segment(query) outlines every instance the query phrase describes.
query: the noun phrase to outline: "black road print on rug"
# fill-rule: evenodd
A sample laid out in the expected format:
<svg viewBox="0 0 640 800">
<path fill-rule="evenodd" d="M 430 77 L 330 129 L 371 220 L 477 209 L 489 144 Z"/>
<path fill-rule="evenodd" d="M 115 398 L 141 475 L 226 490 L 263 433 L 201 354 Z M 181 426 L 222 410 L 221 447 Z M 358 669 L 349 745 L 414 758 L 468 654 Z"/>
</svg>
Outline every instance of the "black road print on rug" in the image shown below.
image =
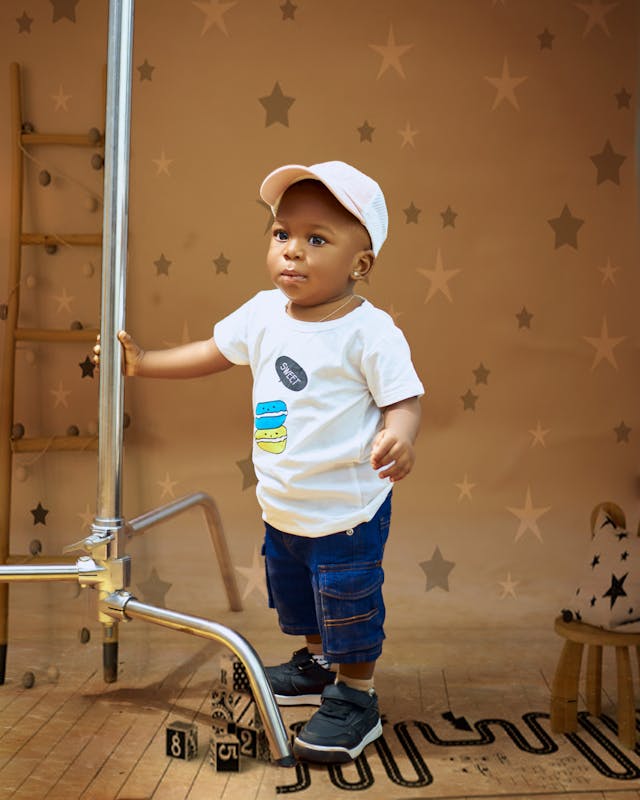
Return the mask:
<svg viewBox="0 0 640 800">
<path fill-rule="evenodd" d="M 435 781 L 421 750 L 423 743 L 450 748 L 489 745 L 496 741 L 491 727 L 502 728 L 519 750 L 534 756 L 549 755 L 558 752 L 558 745 L 537 721 L 550 719 L 548 713 L 530 712 L 523 715 L 522 719 L 535 741 L 532 745 L 514 723 L 495 718 L 477 720 L 469 730 L 476 730 L 478 737 L 452 740 L 440 738 L 429 724 L 418 720 L 397 722 L 391 727 L 406 756 L 416 777 L 403 775 L 388 743 L 389 731 L 368 747 L 370 757 L 374 746 L 388 780 L 395 785 L 413 789 L 430 785 Z M 586 761 L 602 776 L 615 780 L 628 781 L 640 778 L 640 767 L 631 761 L 617 743 L 617 724 L 609 717 L 603 714 L 598 720 L 614 734 L 611 739 L 594 725 L 586 711 L 578 714 L 578 723 L 621 769 L 616 771 L 598 755 L 579 733 L 560 734 L 562 741 L 568 741 Z M 340 765 L 326 765 L 326 771 L 331 782 L 336 788 L 347 791 L 364 791 L 374 785 L 375 781 L 367 756 L 364 752 L 353 762 L 357 773 L 357 780 L 347 780 Z M 312 772 L 307 764 L 299 763 L 295 766 L 297 782 L 275 787 L 278 794 L 303 792 L 311 786 Z M 294 734 L 302 728 L 305 722 L 296 722 L 289 727 Z M 635 753 L 640 756 L 640 749 L 636 745 Z"/>
</svg>

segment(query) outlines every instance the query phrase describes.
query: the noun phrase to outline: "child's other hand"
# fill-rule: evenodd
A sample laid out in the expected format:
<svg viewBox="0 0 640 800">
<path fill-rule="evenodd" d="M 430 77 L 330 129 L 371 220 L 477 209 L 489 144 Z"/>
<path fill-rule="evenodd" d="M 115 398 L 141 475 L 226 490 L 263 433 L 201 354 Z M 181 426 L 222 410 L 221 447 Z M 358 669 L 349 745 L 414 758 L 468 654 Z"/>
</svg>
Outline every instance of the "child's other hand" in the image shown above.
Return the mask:
<svg viewBox="0 0 640 800">
<path fill-rule="evenodd" d="M 372 468 L 376 470 L 386 467 L 388 468 L 378 473 L 381 479 L 389 478 L 392 482 L 396 482 L 407 476 L 411 470 L 415 461 L 415 455 L 413 446 L 410 440 L 402 437 L 390 429 L 384 429 L 378 433 L 373 442 L 370 460 Z"/>
<path fill-rule="evenodd" d="M 127 376 L 133 376 L 138 374 L 140 363 L 144 355 L 144 351 L 137 345 L 129 334 L 125 331 L 120 331 L 117 337 L 121 344 L 122 348 L 122 366 L 123 374 Z M 100 336 L 99 333 L 93 351 L 93 362 L 99 369 L 100 363 Z"/>
</svg>

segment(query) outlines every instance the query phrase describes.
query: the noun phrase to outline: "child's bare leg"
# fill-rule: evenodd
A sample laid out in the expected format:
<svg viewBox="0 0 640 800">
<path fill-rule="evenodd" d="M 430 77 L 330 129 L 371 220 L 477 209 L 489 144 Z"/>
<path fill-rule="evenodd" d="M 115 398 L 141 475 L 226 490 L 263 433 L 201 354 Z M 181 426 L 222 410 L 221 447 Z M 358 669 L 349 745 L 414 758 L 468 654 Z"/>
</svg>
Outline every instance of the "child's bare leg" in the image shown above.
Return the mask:
<svg viewBox="0 0 640 800">
<path fill-rule="evenodd" d="M 359 680 L 367 680 L 372 678 L 374 673 L 376 662 L 372 661 L 372 662 L 353 663 L 345 664 L 340 664 L 338 668 L 340 675 L 347 678 L 351 678 Z"/>
<path fill-rule="evenodd" d="M 322 655 L 322 642 L 320 634 L 313 634 L 311 635 L 307 635 L 305 636 L 307 647 L 309 651 L 312 655 Z"/>
</svg>

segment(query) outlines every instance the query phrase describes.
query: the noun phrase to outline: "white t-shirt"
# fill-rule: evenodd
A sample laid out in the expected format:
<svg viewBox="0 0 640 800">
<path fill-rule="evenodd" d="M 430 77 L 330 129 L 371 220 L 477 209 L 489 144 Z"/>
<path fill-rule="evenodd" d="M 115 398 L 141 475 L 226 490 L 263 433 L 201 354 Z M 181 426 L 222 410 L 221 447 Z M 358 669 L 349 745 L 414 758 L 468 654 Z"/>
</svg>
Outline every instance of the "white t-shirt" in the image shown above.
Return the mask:
<svg viewBox="0 0 640 800">
<path fill-rule="evenodd" d="M 253 459 L 258 482 L 256 493 L 266 522 L 284 532 L 313 537 L 349 529 L 372 518 L 391 489 L 390 480 L 381 480 L 369 462 L 372 441 L 383 423 L 381 408 L 425 392 L 412 364 L 408 344 L 390 316 L 366 301 L 343 317 L 323 322 L 301 322 L 286 315 L 286 297 L 278 290 L 263 291 L 214 326 L 214 340 L 221 353 L 234 364 L 251 366 L 253 377 L 254 446 Z"/>
</svg>

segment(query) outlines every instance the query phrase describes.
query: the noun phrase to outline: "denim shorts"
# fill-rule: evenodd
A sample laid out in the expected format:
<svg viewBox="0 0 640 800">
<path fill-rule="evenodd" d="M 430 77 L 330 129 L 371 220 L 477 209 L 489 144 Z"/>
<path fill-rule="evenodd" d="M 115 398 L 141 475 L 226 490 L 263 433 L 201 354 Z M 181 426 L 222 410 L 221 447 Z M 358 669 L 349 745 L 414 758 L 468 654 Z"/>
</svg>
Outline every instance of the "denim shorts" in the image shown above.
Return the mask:
<svg viewBox="0 0 640 800">
<path fill-rule="evenodd" d="M 335 664 L 375 661 L 381 653 L 384 631 L 385 609 L 382 594 L 383 575 L 382 558 L 389 531 L 391 514 L 391 492 L 371 520 L 346 531 L 319 537 L 308 537 L 284 533 L 267 524 L 264 547 L 269 606 L 277 610 L 281 629 L 287 634 L 302 635 L 321 634 L 324 656 Z"/>
</svg>

